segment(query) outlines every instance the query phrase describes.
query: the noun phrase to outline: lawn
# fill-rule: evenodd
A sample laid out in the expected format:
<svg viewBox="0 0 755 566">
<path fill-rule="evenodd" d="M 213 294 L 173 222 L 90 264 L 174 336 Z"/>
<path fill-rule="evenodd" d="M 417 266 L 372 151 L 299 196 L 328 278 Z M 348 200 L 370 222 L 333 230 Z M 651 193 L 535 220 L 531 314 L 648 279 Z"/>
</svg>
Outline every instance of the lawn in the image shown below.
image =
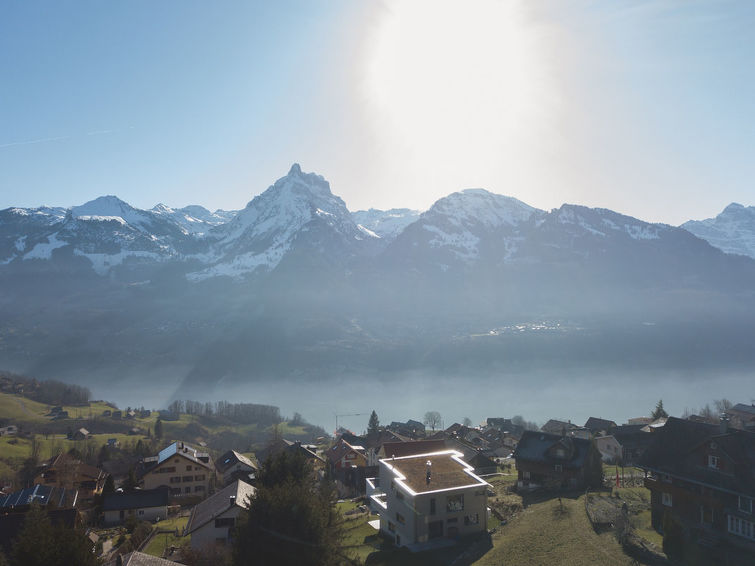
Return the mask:
<svg viewBox="0 0 755 566">
<path fill-rule="evenodd" d="M 32 422 L 39 423 L 44 422 L 49 419 L 45 416 L 49 411 L 49 406 L 14 394 L 0 393 L 0 414 L 11 423 L 24 422 Z"/>
<path fill-rule="evenodd" d="M 165 549 L 173 546 L 178 547 L 186 542 L 190 541 L 190 536 L 185 537 L 180 536 L 188 521 L 189 516 L 175 517 L 161 521 L 154 526 L 159 531 L 173 531 L 166 534 L 160 533 L 155 535 L 146 546 L 143 550 L 144 553 L 158 557 L 162 557 Z M 179 536 L 174 535 L 177 528 Z"/>
<path fill-rule="evenodd" d="M 547 565 L 578 566 L 598 564 L 631 565 L 633 560 L 625 555 L 612 533 L 596 534 L 585 513 L 584 494 L 577 497 L 562 497 L 560 505 L 557 498 L 551 499 L 534 500 L 504 526 L 500 526 L 492 536 L 493 548 L 473 564 L 481 566 L 506 564 L 527 565 Z"/>
</svg>

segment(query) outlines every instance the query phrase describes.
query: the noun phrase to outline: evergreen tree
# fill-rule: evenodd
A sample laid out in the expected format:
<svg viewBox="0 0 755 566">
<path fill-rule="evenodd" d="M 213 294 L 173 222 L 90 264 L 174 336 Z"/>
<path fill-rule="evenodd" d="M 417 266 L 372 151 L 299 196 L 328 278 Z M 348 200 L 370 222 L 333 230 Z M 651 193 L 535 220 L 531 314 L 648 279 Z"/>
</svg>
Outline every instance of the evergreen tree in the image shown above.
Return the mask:
<svg viewBox="0 0 755 566">
<path fill-rule="evenodd" d="M 81 529 L 69 529 L 62 526 L 53 526 L 46 512 L 38 505 L 34 504 L 27 513 L 21 530 L 13 543 L 10 562 L 11 566 L 68 566 L 72 565 L 83 566 L 97 566 L 100 562 L 92 552 L 92 544 Z"/>
<path fill-rule="evenodd" d="M 115 491 L 114 479 L 112 475 L 108 474 L 104 483 L 102 492 L 104 494 L 102 495 L 114 493 Z"/>
<path fill-rule="evenodd" d="M 662 399 L 660 399 L 656 405 L 654 410 L 652 411 L 651 415 L 653 419 L 665 418 L 669 416 L 668 415 L 664 408 Z"/>
<path fill-rule="evenodd" d="M 603 474 L 602 459 L 595 440 L 593 437 L 590 442 L 590 443 L 584 464 L 584 474 L 586 486 L 592 489 L 601 489 L 603 486 Z"/>
<path fill-rule="evenodd" d="M 162 439 L 163 435 L 163 425 L 162 421 L 160 417 L 158 417 L 158 418 L 155 425 L 154 434 L 155 438 L 160 439 Z"/>
<path fill-rule="evenodd" d="M 335 494 L 329 484 L 317 482 L 304 456 L 282 452 L 269 458 L 262 466 L 258 487 L 247 511 L 243 513 L 234 538 L 233 558 L 235 566 L 263 564 L 275 564 L 281 566 L 334 566 L 351 562 L 343 555 L 340 544 L 344 537 L 342 517 L 335 507 Z"/>
<path fill-rule="evenodd" d="M 368 436 L 377 436 L 379 433 L 379 422 L 378 415 L 374 409 L 371 413 L 368 424 L 367 431 Z"/>
</svg>

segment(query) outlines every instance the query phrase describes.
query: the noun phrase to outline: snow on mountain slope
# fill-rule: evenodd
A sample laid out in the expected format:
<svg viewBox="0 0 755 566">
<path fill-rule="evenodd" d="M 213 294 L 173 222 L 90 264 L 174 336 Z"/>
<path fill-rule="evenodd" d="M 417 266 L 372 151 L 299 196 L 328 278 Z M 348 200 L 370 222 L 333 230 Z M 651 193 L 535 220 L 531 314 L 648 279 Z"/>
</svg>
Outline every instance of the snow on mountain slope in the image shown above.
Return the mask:
<svg viewBox="0 0 755 566">
<path fill-rule="evenodd" d="M 322 176 L 312 173 L 303 173 L 299 165 L 294 163 L 287 175 L 281 178 L 265 191 L 256 197 L 229 222 L 216 228 L 213 232 L 216 242 L 208 258 L 214 263 L 209 268 L 189 275 L 190 280 L 200 280 L 219 275 L 242 277 L 260 268 L 273 270 L 288 252 L 298 245 L 332 245 L 331 253 L 339 253 L 343 245 L 376 238 L 358 229 L 342 199 L 332 194 L 328 183 Z M 333 237 L 332 242 L 320 242 L 323 237 Z"/>
<path fill-rule="evenodd" d="M 420 215 L 419 211 L 404 208 L 385 210 L 372 209 L 353 212 L 351 214 L 352 218 L 359 228 L 367 233 L 378 237 L 388 241 L 394 240 L 404 229 L 407 226 L 418 219 Z"/>
<path fill-rule="evenodd" d="M 479 258 L 481 240 L 489 239 L 492 232 L 505 232 L 512 236 L 519 225 L 529 220 L 533 214 L 542 212 L 514 198 L 491 193 L 483 189 L 468 189 L 450 195 L 439 200 L 414 223 L 404 231 L 404 235 L 411 231 L 409 238 L 423 240 L 431 248 L 445 250 L 450 253 L 451 257 L 466 262 L 474 261 Z M 510 254 L 515 246 L 509 246 L 505 254 Z"/>
<path fill-rule="evenodd" d="M 148 232 L 154 221 L 154 216 L 148 212 L 136 209 L 112 194 L 97 198 L 82 205 L 70 208 L 72 218 L 84 221 L 100 222 L 115 221 L 127 224 L 144 232 Z"/>
<path fill-rule="evenodd" d="M 744 255 L 755 259 L 755 206 L 746 207 L 737 203 L 730 203 L 717 217 L 697 221 L 691 220 L 682 224 L 681 228 L 685 229 L 726 253 Z"/>
<path fill-rule="evenodd" d="M 229 211 L 217 210 L 213 213 L 201 206 L 197 205 L 192 205 L 177 209 L 172 208 L 160 203 L 151 209 L 152 213 L 170 219 L 182 228 L 186 234 L 201 235 L 205 234 L 213 227 L 218 226 L 227 222 L 233 218 L 237 212 L 235 211 Z"/>
<path fill-rule="evenodd" d="M 590 208 L 582 206 L 565 204 L 559 209 L 551 211 L 558 223 L 579 230 L 598 236 L 606 237 L 610 235 L 625 235 L 635 240 L 655 240 L 660 238 L 662 233 L 667 231 L 669 227 L 661 224 L 652 224 L 602 208 Z"/>
</svg>

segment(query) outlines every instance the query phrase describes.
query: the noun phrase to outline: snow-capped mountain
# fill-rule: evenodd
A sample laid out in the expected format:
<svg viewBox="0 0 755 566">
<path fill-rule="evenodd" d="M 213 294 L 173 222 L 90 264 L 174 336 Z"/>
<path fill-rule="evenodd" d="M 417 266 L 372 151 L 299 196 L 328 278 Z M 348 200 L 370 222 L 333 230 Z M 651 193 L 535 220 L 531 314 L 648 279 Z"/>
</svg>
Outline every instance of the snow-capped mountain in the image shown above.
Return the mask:
<svg viewBox="0 0 755 566">
<path fill-rule="evenodd" d="M 371 235 L 376 235 L 388 243 L 394 240 L 407 226 L 415 221 L 419 218 L 420 211 L 413 210 L 405 208 L 397 208 L 386 210 L 385 211 L 372 208 L 368 210 L 352 212 L 351 215 L 358 228 Z"/>
<path fill-rule="evenodd" d="M 413 223 L 407 226 L 398 236 L 387 253 L 402 257 L 404 261 L 430 261 L 445 271 L 453 264 L 459 262 L 467 264 L 477 262 L 491 246 L 505 259 L 516 249 L 520 226 L 533 216 L 542 212 L 514 198 L 494 194 L 482 189 L 468 189 L 450 195 L 439 200 Z"/>
<path fill-rule="evenodd" d="M 716 217 L 698 221 L 690 220 L 680 226 L 685 229 L 727 253 L 748 256 L 755 259 L 755 206 L 746 207 L 737 203 L 731 203 Z"/>
<path fill-rule="evenodd" d="M 287 254 L 295 250 L 305 250 L 311 254 L 319 253 L 340 256 L 348 256 L 367 246 L 360 245 L 366 241 L 379 239 L 376 235 L 360 230 L 353 220 L 342 199 L 332 194 L 329 184 L 322 176 L 312 173 L 303 173 L 299 165 L 294 163 L 287 175 L 277 181 L 264 192 L 256 197 L 229 222 L 213 230 L 214 244 L 206 259 L 211 265 L 207 268 L 189 275 L 190 280 L 201 280 L 216 276 L 242 277 L 258 270 L 272 271 Z"/>
<path fill-rule="evenodd" d="M 212 228 L 231 221 L 238 211 L 227 211 L 219 209 L 214 212 L 212 212 L 201 206 L 197 205 L 192 205 L 177 209 L 172 208 L 160 203 L 151 209 L 152 213 L 171 218 L 177 224 L 183 228 L 187 234 L 201 235 L 205 234 Z"/>
</svg>

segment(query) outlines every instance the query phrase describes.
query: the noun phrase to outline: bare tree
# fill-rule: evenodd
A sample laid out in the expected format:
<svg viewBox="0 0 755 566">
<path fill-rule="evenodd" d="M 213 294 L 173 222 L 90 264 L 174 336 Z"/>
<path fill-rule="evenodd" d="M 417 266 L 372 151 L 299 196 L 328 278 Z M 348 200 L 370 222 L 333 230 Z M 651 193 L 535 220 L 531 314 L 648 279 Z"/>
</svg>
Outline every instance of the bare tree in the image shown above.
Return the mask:
<svg viewBox="0 0 755 566">
<path fill-rule="evenodd" d="M 424 420 L 424 425 L 431 427 L 432 430 L 435 431 L 437 427 L 442 423 L 442 418 L 439 412 L 435 411 L 429 411 L 425 413 Z"/>
</svg>

